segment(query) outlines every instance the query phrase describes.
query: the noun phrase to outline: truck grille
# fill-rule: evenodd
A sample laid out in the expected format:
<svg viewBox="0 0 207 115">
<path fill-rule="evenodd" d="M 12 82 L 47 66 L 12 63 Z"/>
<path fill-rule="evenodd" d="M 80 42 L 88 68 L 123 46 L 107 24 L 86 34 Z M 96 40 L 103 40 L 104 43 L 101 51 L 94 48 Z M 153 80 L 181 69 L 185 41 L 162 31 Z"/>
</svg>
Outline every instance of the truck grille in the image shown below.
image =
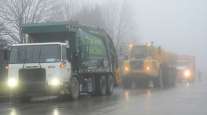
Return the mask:
<svg viewBox="0 0 207 115">
<path fill-rule="evenodd" d="M 143 68 L 143 62 L 141 61 L 132 61 L 131 60 L 130 65 L 133 71 L 134 70 L 138 70 Z"/>
<path fill-rule="evenodd" d="M 33 69 L 23 69 L 19 70 L 19 80 L 23 83 L 27 84 L 32 83 L 45 82 L 46 80 L 46 74 L 45 69 L 41 68 L 37 68 Z"/>
</svg>

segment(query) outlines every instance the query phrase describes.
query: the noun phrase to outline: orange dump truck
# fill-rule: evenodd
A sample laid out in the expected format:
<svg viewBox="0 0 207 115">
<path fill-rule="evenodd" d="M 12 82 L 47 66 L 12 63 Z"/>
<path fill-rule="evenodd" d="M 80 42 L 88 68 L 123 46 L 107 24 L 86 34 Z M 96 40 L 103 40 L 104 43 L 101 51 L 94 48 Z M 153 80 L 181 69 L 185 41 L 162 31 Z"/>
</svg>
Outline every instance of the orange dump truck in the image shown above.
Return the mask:
<svg viewBox="0 0 207 115">
<path fill-rule="evenodd" d="M 153 45 L 134 45 L 130 44 L 129 47 L 129 53 L 127 59 L 124 61 L 122 69 L 123 69 L 122 74 L 122 79 L 124 87 L 129 87 L 132 83 L 132 82 L 137 84 L 148 84 L 153 83 L 154 88 L 155 87 L 170 87 L 175 85 L 176 79 L 176 55 L 172 53 L 168 52 L 163 49 L 160 48 Z"/>
</svg>

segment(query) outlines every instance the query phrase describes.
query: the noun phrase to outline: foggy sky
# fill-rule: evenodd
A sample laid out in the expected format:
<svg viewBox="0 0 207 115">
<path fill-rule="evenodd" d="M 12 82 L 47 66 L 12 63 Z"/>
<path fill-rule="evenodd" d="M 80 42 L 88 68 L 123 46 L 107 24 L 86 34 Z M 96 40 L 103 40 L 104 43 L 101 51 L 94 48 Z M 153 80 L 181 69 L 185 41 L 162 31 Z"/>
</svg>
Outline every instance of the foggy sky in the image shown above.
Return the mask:
<svg viewBox="0 0 207 115">
<path fill-rule="evenodd" d="M 207 9 L 206 4 L 207 6 L 207 0 L 131 0 L 131 3 L 134 9 L 134 14 L 136 15 L 137 21 L 138 26 L 139 38 L 142 42 L 149 41 L 154 41 L 156 45 L 160 45 L 163 47 L 180 54 L 186 54 L 195 55 L 197 60 L 197 66 L 203 71 L 207 70 L 207 60 L 206 62 L 207 56 Z"/>
</svg>

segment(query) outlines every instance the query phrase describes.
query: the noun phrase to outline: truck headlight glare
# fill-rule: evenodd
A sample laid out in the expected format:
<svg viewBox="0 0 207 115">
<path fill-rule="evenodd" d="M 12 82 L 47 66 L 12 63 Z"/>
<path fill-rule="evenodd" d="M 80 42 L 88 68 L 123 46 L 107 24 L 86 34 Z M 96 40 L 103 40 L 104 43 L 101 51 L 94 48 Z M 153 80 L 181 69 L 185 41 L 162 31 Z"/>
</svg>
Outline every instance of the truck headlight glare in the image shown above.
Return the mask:
<svg viewBox="0 0 207 115">
<path fill-rule="evenodd" d="M 53 78 L 49 83 L 49 85 L 56 87 L 60 85 L 60 80 L 57 78 Z"/>
<path fill-rule="evenodd" d="M 125 64 L 124 70 L 125 72 L 129 72 L 130 70 L 129 66 L 126 66 Z"/>
<path fill-rule="evenodd" d="M 188 78 L 191 76 L 191 71 L 189 70 L 184 70 L 184 75 L 187 79 Z"/>
<path fill-rule="evenodd" d="M 150 66 L 147 66 L 146 69 L 148 71 L 150 71 L 151 67 L 150 69 Z"/>
<path fill-rule="evenodd" d="M 15 78 L 9 78 L 7 84 L 10 88 L 14 88 L 17 87 L 18 83 L 18 80 Z"/>
</svg>

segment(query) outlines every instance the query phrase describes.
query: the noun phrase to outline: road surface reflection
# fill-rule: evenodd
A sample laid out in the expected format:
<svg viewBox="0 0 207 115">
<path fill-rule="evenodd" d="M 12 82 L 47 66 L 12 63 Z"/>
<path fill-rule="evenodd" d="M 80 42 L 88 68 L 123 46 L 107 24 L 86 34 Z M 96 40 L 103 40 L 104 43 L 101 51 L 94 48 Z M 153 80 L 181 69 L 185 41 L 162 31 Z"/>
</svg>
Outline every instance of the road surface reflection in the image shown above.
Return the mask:
<svg viewBox="0 0 207 115">
<path fill-rule="evenodd" d="M 80 98 L 81 99 L 74 101 L 68 100 L 62 101 L 54 100 L 49 100 L 42 101 L 40 102 L 36 101 L 29 103 L 18 103 L 13 105 L 9 107 L 9 115 L 36 115 L 38 112 L 38 115 L 66 115 L 70 114 L 83 115 L 81 114 L 88 115 L 95 115 L 105 113 L 109 113 L 113 111 L 117 111 L 121 110 L 127 112 L 132 110 L 135 111 L 139 108 L 140 109 L 141 109 L 147 113 L 152 109 L 152 102 L 155 97 L 154 96 L 155 93 L 163 92 L 162 90 L 152 89 L 154 88 L 140 89 L 124 89 L 118 88 L 118 90 L 117 88 L 112 96 L 101 96 L 103 97 L 97 96 L 94 97 L 90 96 L 84 96 Z"/>
<path fill-rule="evenodd" d="M 10 115 L 17 115 L 17 112 L 15 108 L 11 108 L 10 113 Z"/>
<path fill-rule="evenodd" d="M 55 108 L 53 111 L 53 115 L 60 115 L 59 112 L 58 108 Z"/>
</svg>

